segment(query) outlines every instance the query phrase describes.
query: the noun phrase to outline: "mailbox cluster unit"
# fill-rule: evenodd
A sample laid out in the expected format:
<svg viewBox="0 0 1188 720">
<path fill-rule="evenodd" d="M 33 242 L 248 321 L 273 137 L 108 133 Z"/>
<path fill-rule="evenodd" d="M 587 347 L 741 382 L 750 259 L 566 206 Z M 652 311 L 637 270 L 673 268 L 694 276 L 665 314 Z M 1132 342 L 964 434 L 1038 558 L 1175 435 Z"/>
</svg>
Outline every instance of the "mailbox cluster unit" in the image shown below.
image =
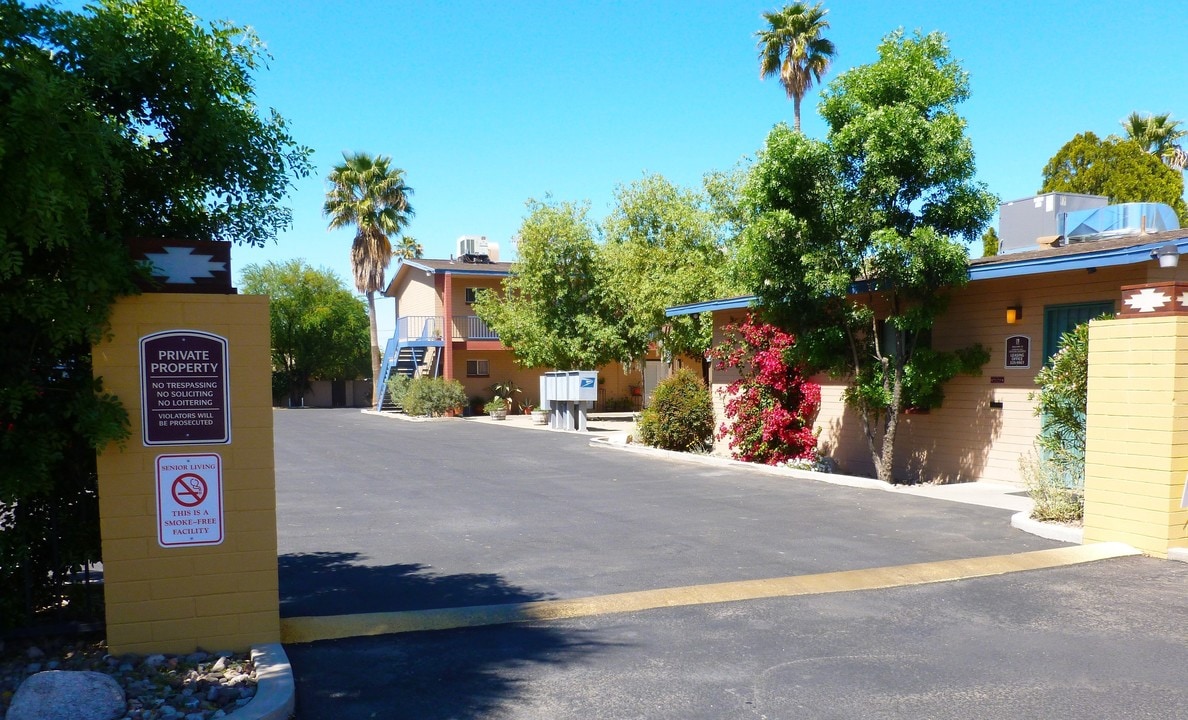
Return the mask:
<svg viewBox="0 0 1188 720">
<path fill-rule="evenodd" d="M 540 377 L 540 387 L 541 407 L 550 411 L 550 427 L 554 429 L 586 431 L 587 413 L 597 399 L 597 371 L 557 371 L 546 373 Z"/>
</svg>

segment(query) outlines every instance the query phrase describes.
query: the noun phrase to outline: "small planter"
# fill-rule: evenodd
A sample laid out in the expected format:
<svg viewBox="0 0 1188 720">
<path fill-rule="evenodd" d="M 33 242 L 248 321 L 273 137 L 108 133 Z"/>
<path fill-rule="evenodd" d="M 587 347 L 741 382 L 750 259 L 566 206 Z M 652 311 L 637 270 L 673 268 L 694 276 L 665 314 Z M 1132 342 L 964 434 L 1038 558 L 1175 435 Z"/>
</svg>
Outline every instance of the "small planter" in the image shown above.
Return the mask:
<svg viewBox="0 0 1188 720">
<path fill-rule="evenodd" d="M 547 425 L 549 418 L 549 410 L 536 409 L 531 412 L 532 424 L 535 425 Z"/>
<path fill-rule="evenodd" d="M 507 414 L 507 409 L 501 409 L 499 410 L 493 410 L 489 411 L 489 415 L 492 420 L 506 420 Z"/>
</svg>

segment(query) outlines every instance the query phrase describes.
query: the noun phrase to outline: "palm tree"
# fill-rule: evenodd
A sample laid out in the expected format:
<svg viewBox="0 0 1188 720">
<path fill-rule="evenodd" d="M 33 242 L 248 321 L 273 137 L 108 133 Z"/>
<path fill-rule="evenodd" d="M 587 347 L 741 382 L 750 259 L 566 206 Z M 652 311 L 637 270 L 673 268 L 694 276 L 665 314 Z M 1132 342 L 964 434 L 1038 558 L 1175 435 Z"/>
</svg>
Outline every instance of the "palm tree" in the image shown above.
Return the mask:
<svg viewBox="0 0 1188 720">
<path fill-rule="evenodd" d="M 821 35 L 830 25 L 825 19 L 828 10 L 823 9 L 820 3 L 810 6 L 803 2 L 795 2 L 779 11 L 762 13 L 769 27 L 757 32 L 761 79 L 778 74 L 789 98 L 794 101 L 794 130 L 801 132 L 801 100 L 814 83 L 819 83 L 823 74 L 827 71 L 835 51 L 834 43 Z"/>
<path fill-rule="evenodd" d="M 1188 135 L 1188 131 L 1180 129 L 1181 121 L 1172 120 L 1169 113 L 1144 115 L 1133 111 L 1121 124 L 1126 133 L 1128 139 L 1135 141 L 1147 152 L 1160 158 L 1166 163 L 1173 164 L 1177 156 L 1183 154 L 1175 152 L 1180 149 L 1176 141 Z"/>
<path fill-rule="evenodd" d="M 394 255 L 406 259 L 414 259 L 423 257 L 423 247 L 415 238 L 406 235 L 402 237 L 399 244 L 394 251 Z"/>
<path fill-rule="evenodd" d="M 362 152 L 350 154 L 344 152 L 344 162 L 335 166 L 328 177 L 331 187 L 327 193 L 322 212 L 330 217 L 329 229 L 335 229 L 354 226 L 356 230 L 350 256 L 355 285 L 358 291 L 366 294 L 369 312 L 373 383 L 379 381 L 380 355 L 374 293 L 384 289 L 385 271 L 394 252 L 388 236 L 401 232 L 415 212 L 407 200 L 414 192 L 405 182 L 403 169 L 391 167 L 391 158 L 382 155 L 374 156 Z"/>
</svg>

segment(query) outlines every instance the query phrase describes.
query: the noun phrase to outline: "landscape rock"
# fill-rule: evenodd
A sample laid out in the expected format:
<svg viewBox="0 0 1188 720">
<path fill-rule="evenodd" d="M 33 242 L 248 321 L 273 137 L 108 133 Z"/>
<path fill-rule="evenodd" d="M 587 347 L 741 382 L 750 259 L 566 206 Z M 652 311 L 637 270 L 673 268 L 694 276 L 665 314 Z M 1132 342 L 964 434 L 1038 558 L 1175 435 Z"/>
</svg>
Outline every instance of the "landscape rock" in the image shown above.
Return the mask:
<svg viewBox="0 0 1188 720">
<path fill-rule="evenodd" d="M 124 715 L 126 708 L 125 695 L 118 683 L 106 674 L 90 671 L 48 671 L 38 673 L 26 679 L 17 690 L 7 713 L 6 720 L 116 720 Z"/>
</svg>

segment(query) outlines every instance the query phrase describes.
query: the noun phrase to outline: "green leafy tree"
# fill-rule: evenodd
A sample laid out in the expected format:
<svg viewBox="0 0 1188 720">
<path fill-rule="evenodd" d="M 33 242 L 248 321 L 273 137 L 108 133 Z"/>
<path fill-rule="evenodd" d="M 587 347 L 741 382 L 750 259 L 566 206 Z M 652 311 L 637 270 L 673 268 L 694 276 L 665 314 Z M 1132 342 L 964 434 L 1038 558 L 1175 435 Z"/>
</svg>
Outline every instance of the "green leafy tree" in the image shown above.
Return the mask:
<svg viewBox="0 0 1188 720">
<path fill-rule="evenodd" d="M 1103 140 L 1090 131 L 1076 136 L 1062 147 L 1048 162 L 1043 169 L 1043 182 L 1040 192 L 1064 192 L 1106 195 L 1112 203 L 1139 202 L 1159 202 L 1171 206 L 1178 216 L 1181 225 L 1188 225 L 1188 207 L 1183 198 L 1184 186 L 1183 175 L 1166 165 L 1135 141 L 1112 137 Z"/>
<path fill-rule="evenodd" d="M 378 381 L 381 363 L 375 301 L 375 293 L 385 288 L 385 273 L 393 254 L 391 236 L 400 233 L 415 213 L 408 200 L 414 191 L 406 183 L 403 169 L 392 167 L 390 158 L 382 155 L 372 156 L 366 153 L 344 153 L 344 162 L 334 167 L 328 178 L 330 185 L 322 211 L 330 217 L 330 229 L 356 227 L 350 255 L 355 287 L 366 295 L 370 322 L 371 369 L 373 381 Z"/>
<path fill-rule="evenodd" d="M 975 240 L 994 212 L 995 199 L 974 177 L 973 150 L 956 106 L 969 95 L 967 75 L 951 57 L 944 37 L 938 33 L 908 37 L 897 31 L 880 43 L 878 61 L 846 72 L 824 91 L 823 115 L 830 126 L 827 142 L 811 140 L 781 124 L 771 131 L 744 193 L 752 214 L 739 246 L 736 263 L 739 276 L 752 288 L 769 319 L 797 336 L 789 358 L 809 370 L 822 370 L 850 378 L 845 400 L 858 412 L 879 479 L 891 482 L 897 423 L 905 407 L 939 405 L 943 383 L 959 372 L 976 372 L 989 356 L 980 345 L 948 353 L 928 348 L 933 321 L 946 309 L 947 291 L 968 281 L 965 243 Z"/>
<path fill-rule="evenodd" d="M 606 241 L 598 258 L 605 290 L 619 336 L 624 340 L 627 361 L 642 358 L 649 344 L 660 340 L 668 353 L 703 354 L 712 342 L 712 317 L 665 318 L 666 307 L 720 297 L 725 290 L 724 270 L 727 258 L 723 250 L 721 222 L 706 193 L 678 187 L 660 175 L 646 175 L 643 179 L 617 189 L 617 206 L 602 224 Z"/>
<path fill-rule="evenodd" d="M 281 116 L 260 113 L 255 105 L 252 75 L 264 61 L 263 46 L 250 30 L 223 23 L 204 25 L 174 0 L 103 0 L 74 13 L 47 6 L 0 0 L 0 275 L 0 621 L 0 628 L 26 620 L 30 610 L 61 605 L 55 584 L 66 572 L 99 558 L 95 450 L 127 435 L 127 411 L 92 378 L 90 346 L 105 334 L 113 301 L 134 291 L 135 270 L 124 239 L 145 236 L 220 239 L 262 246 L 290 223 L 289 211 L 280 204 L 292 179 L 309 173 L 308 151 L 294 142 Z"/>
<path fill-rule="evenodd" d="M 821 34 L 830 27 L 825 17 L 828 13 L 820 3 L 811 6 L 803 2 L 795 2 L 778 11 L 762 13 L 768 26 L 757 32 L 761 78 L 778 76 L 788 96 L 794 103 L 794 130 L 801 132 L 801 101 L 815 82 L 819 84 L 835 53 L 835 45 Z"/>
<path fill-rule="evenodd" d="M 1000 240 L 996 230 L 992 227 L 988 227 L 982 236 L 983 257 L 991 257 L 995 256 L 999 253 L 1000 245 Z"/>
<path fill-rule="evenodd" d="M 514 264 L 501 292 L 481 292 L 474 306 L 475 312 L 496 332 L 521 365 L 550 367 L 565 370 L 597 367 L 628 355 L 627 345 L 612 322 L 598 265 L 599 248 L 587 206 L 566 202 L 528 200 L 528 213 L 519 230 L 518 261 Z"/>
<path fill-rule="evenodd" d="M 299 258 L 281 263 L 271 262 L 261 265 L 251 264 L 243 269 L 242 292 L 270 296 L 270 323 L 274 396 L 296 399 L 309 388 L 312 380 L 352 380 L 365 376 L 370 367 L 368 348 L 368 321 L 365 307 L 333 272 L 327 269 L 315 269 Z"/>
</svg>

